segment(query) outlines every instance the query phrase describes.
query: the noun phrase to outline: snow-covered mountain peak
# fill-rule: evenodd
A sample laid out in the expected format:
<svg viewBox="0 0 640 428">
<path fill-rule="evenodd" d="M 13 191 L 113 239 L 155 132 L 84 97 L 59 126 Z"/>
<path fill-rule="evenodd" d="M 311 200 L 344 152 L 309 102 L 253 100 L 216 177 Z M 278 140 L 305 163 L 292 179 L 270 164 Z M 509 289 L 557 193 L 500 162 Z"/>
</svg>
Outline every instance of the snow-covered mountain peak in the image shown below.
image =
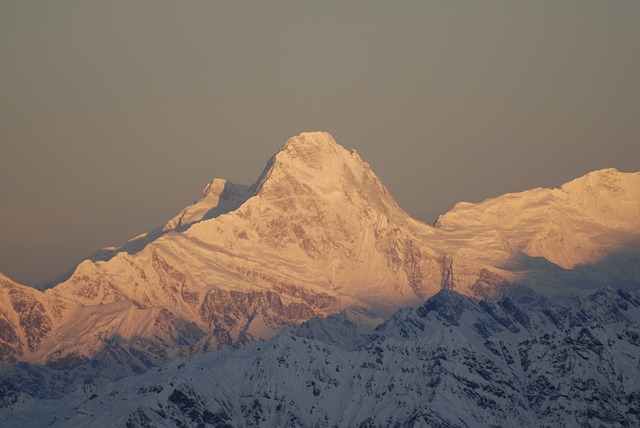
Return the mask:
<svg viewBox="0 0 640 428">
<path fill-rule="evenodd" d="M 577 186 L 585 186 L 589 188 L 604 186 L 610 190 L 618 186 L 614 185 L 620 182 L 625 176 L 630 174 L 621 172 L 615 168 L 606 168 L 603 169 L 592 171 L 563 185 L 562 188 L 569 188 Z"/>
<path fill-rule="evenodd" d="M 477 254 L 483 254 L 491 265 L 514 270 L 528 269 L 545 260 L 565 269 L 573 269 L 580 266 L 588 270 L 593 268 L 604 269 L 610 274 L 625 276 L 634 275 L 640 238 L 640 173 L 622 173 L 612 168 L 593 172 L 569 182 L 558 188 L 538 188 L 491 198 L 477 204 L 459 203 L 448 213 L 438 218 L 435 226 L 440 237 L 464 236 L 464 231 L 473 231 L 474 238 L 467 246 L 466 252 L 478 241 Z M 521 277 L 514 281 L 524 281 Z"/>
<path fill-rule="evenodd" d="M 99 357 L 115 346 L 137 367 L 139 363 L 149 367 L 176 356 L 264 339 L 316 316 L 320 318 L 345 310 L 359 320 L 385 317 L 400 307 L 419 305 L 444 287 L 477 298 L 503 296 L 528 286 L 546 295 L 579 292 L 602 284 L 638 281 L 640 175 L 607 170 L 588 175 L 557 189 L 536 189 L 497 197 L 478 204 L 459 204 L 432 228 L 412 219 L 400 208 L 372 170 L 355 152 L 344 149 L 326 132 L 312 132 L 293 137 L 271 158 L 259 179 L 250 187 L 216 178 L 205 187 L 200 198 L 164 226 L 133 239 L 121 248 L 108 249 L 80 264 L 75 271 L 45 293 L 15 285 L 0 275 L 0 352 L 0 361 L 29 360 L 66 368 Z M 421 311 L 429 318 L 445 320 L 450 325 L 461 324 L 472 302 L 444 289 Z M 95 316 L 104 326 L 99 337 L 84 327 Z M 142 331 L 141 317 L 150 321 Z"/>
<path fill-rule="evenodd" d="M 612 168 L 592 172 L 569 182 L 561 187 L 565 199 L 573 206 L 587 213 L 595 219 L 609 227 L 618 228 L 626 228 L 638 230 L 640 223 L 640 206 L 637 202 L 640 198 L 640 173 L 624 173 Z"/>
<path fill-rule="evenodd" d="M 335 161 L 335 157 L 354 160 L 369 170 L 369 165 L 360 158 L 355 149 L 348 151 L 335 141 L 334 137 L 329 133 L 325 131 L 318 131 L 316 132 L 304 132 L 287 140 L 276 156 L 280 162 L 287 162 L 293 159 L 301 160 L 309 165 L 318 167 L 322 165 L 326 162 Z M 316 161 L 315 165 L 312 161 Z"/>
<path fill-rule="evenodd" d="M 319 290 L 335 292 L 343 297 L 375 305 L 391 305 L 393 310 L 399 305 L 418 302 L 415 292 L 430 296 L 435 291 L 423 284 L 421 277 L 411 273 L 422 261 L 418 239 L 409 228 L 410 218 L 398 205 L 372 170 L 357 154 L 342 147 L 326 132 L 302 133 L 288 140 L 269 161 L 259 179 L 246 191 L 236 207 L 227 215 L 214 218 L 199 214 L 199 218 L 211 221 L 188 221 L 193 225 L 182 237 L 199 247 L 203 245 L 225 249 L 221 253 L 238 260 L 243 265 L 250 259 L 255 265 L 251 268 L 263 270 L 264 260 L 277 261 L 278 282 L 285 280 L 308 287 L 310 277 Z M 203 203 L 204 199 L 174 220 L 172 224 L 184 225 L 190 211 Z M 211 186 L 213 193 L 224 184 L 214 181 Z M 402 258 L 408 254 L 416 254 L 413 261 L 405 262 Z"/>
<path fill-rule="evenodd" d="M 227 180 L 220 178 L 215 178 L 206 185 L 202 192 L 201 197 L 202 198 L 212 195 L 219 197 L 221 196 L 227 184 Z"/>
<path fill-rule="evenodd" d="M 355 150 L 348 151 L 336 142 L 328 132 L 308 132 L 289 139 L 282 148 L 268 163 L 262 175 L 252 187 L 250 192 L 263 199 L 280 201 L 292 197 L 297 200 L 314 199 L 326 206 L 342 206 L 341 211 L 346 206 L 359 207 L 365 211 L 371 210 L 389 217 L 406 216 L 367 163 L 361 160 Z"/>
<path fill-rule="evenodd" d="M 445 228 L 459 228 L 465 226 L 489 225 L 500 228 L 522 225 L 523 218 L 530 217 L 539 224 L 549 222 L 559 223 L 559 217 L 576 216 L 583 218 L 589 217 L 594 221 L 615 227 L 633 227 L 640 226 L 640 206 L 637 202 L 640 198 L 640 173 L 624 173 L 611 168 L 592 172 L 566 183 L 557 189 L 547 188 L 537 188 L 516 193 L 509 193 L 477 203 L 459 202 L 452 210 L 438 218 L 435 226 Z"/>
<path fill-rule="evenodd" d="M 587 194 L 592 197 L 599 197 L 605 194 L 616 195 L 623 195 L 635 196 L 634 191 L 639 192 L 638 185 L 640 182 L 640 173 L 627 173 L 621 172 L 614 168 L 609 168 L 591 172 L 581 177 L 575 179 L 561 186 L 561 190 L 566 193 L 570 193 Z M 593 202 L 584 200 L 584 202 Z"/>
<path fill-rule="evenodd" d="M 175 217 L 168 222 L 162 229 L 164 232 L 180 228 L 185 228 L 195 223 L 216 217 L 238 208 L 244 200 L 248 192 L 248 186 L 241 184 L 233 183 L 224 179 L 214 178 L 211 182 L 206 185 L 199 200 L 184 209 Z"/>
<path fill-rule="evenodd" d="M 292 149 L 295 150 L 303 147 L 305 151 L 325 150 L 331 148 L 335 149 L 335 148 L 339 147 L 334 138 L 329 132 L 323 131 L 315 131 L 311 132 L 303 132 L 297 136 L 292 137 L 285 142 L 280 152 L 285 152 Z"/>
<path fill-rule="evenodd" d="M 343 147 L 336 143 L 335 139 L 327 132 L 305 132 L 286 141 L 280 150 L 275 154 L 266 169 L 281 168 L 289 171 L 298 170 L 302 171 L 309 169 L 313 171 L 321 171 L 330 165 L 340 163 L 350 155 Z"/>
<path fill-rule="evenodd" d="M 211 182 L 206 185 L 202 192 L 201 199 L 212 197 L 228 200 L 234 200 L 244 198 L 247 192 L 248 186 L 243 184 L 234 183 L 224 179 L 218 178 L 214 178 Z"/>
</svg>

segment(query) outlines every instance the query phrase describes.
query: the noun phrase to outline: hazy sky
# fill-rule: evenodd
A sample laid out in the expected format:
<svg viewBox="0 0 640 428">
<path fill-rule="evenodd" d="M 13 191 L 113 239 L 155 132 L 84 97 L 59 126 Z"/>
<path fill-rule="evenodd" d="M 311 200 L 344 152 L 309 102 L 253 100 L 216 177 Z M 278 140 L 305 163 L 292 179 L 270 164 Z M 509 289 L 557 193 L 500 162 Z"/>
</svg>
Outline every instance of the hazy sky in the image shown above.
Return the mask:
<svg viewBox="0 0 640 428">
<path fill-rule="evenodd" d="M 459 201 L 478 202 L 488 197 L 534 187 L 554 187 L 597 168 L 614 167 L 624 171 L 640 171 L 640 1 L 626 1 L 312 1 L 17 1 L 0 0 L 0 272 L 28 285 L 64 273 L 86 255 L 104 246 L 115 245 L 161 224 L 194 201 L 210 178 L 221 177 L 249 185 L 287 138 L 306 130 L 328 130 L 346 149 L 356 148 L 409 214 L 430 223 Z"/>
</svg>

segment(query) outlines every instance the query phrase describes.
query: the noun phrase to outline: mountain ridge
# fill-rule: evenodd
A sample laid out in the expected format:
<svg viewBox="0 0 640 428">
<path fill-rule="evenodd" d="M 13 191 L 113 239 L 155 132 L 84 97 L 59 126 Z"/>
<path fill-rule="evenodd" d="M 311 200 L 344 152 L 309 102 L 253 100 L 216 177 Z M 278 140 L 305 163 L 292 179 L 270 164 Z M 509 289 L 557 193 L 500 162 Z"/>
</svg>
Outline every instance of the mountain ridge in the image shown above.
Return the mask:
<svg viewBox="0 0 640 428">
<path fill-rule="evenodd" d="M 543 427 L 548 426 L 632 426 L 640 422 L 639 361 L 637 350 L 640 345 L 640 292 L 604 288 L 569 305 L 522 305 L 508 298 L 476 301 L 445 288 L 418 307 L 399 310 L 373 331 L 357 331 L 357 326 L 340 315 L 310 321 L 294 332 L 284 332 L 269 340 L 233 350 L 228 349 L 176 360 L 153 371 L 102 386 L 85 385 L 59 400 L 37 400 L 23 394 L 10 395 L 10 402 L 0 408 L 0 422 L 28 421 L 39 426 L 88 426 L 123 425 L 135 427 L 152 426 L 295 426 L 299 427 L 352 426 L 440 426 L 444 427 L 491 426 Z"/>
<path fill-rule="evenodd" d="M 216 178 L 206 186 L 200 198 L 158 229 L 136 238 L 119 248 L 108 249 L 80 263 L 68 279 L 42 293 L 4 281 L 9 305 L 1 306 L 0 317 L 10 328 L 0 338 L 1 360 L 11 363 L 20 360 L 63 367 L 85 364 L 106 349 L 116 349 L 124 364 L 144 368 L 138 357 L 145 356 L 152 366 L 177 356 L 265 339 L 314 317 L 324 317 L 346 310 L 363 321 L 385 317 L 402 307 L 418 305 L 445 287 L 477 298 L 496 297 L 528 287 L 539 293 L 584 293 L 610 281 L 638 285 L 640 270 L 634 262 L 640 246 L 633 237 L 630 243 L 628 230 L 640 230 L 636 181 L 640 174 L 624 174 L 611 169 L 567 184 L 568 188 L 590 187 L 573 200 L 559 198 L 562 189 L 537 189 L 496 198 L 476 204 L 459 204 L 432 227 L 413 219 L 402 210 L 367 163 L 354 151 L 346 151 L 327 133 L 304 133 L 288 140 L 269 162 L 254 184 L 247 186 Z M 595 203 L 600 220 L 614 201 L 627 201 L 622 214 L 596 222 L 579 207 Z M 90 331 L 73 324 L 75 319 L 90 320 L 92 315 L 105 321 Z M 510 223 L 490 209 L 493 205 L 507 207 L 512 200 Z M 28 314 L 41 314 L 39 328 Z M 612 258 L 596 259 L 601 248 Z M 43 309 L 35 312 L 24 311 L 26 307 Z"/>
</svg>

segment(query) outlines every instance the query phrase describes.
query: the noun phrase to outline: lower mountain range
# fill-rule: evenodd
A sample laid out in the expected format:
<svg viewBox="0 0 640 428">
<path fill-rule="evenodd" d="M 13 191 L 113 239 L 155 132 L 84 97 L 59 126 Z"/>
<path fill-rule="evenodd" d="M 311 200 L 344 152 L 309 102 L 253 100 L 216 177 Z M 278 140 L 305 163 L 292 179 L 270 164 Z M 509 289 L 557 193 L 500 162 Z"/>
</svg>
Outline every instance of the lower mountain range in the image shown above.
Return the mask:
<svg viewBox="0 0 640 428">
<path fill-rule="evenodd" d="M 640 425 L 640 292 L 606 288 L 571 304 L 557 305 L 543 298 L 518 302 L 510 298 L 476 301 L 449 290 L 442 290 L 422 305 L 398 311 L 369 333 L 342 314 L 313 319 L 291 332 L 282 333 L 269 340 L 252 343 L 238 349 L 227 349 L 179 359 L 145 373 L 102 385 L 87 383 L 59 399 L 37 399 L 28 394 L 7 394 L 12 384 L 3 378 L 5 394 L 0 412 L 0 426 L 229 427 L 330 427 L 337 426 L 374 427 L 468 427 L 472 426 L 531 427 L 628 427 Z M 22 371 L 20 375 L 50 385 L 53 371 Z"/>
<path fill-rule="evenodd" d="M 638 293 L 630 289 L 640 287 L 640 173 L 624 173 L 611 169 L 595 171 L 555 189 L 535 189 L 501 196 L 476 204 L 460 203 L 430 226 L 413 219 L 403 211 L 357 152 L 344 150 L 328 133 L 314 132 L 292 137 L 270 161 L 256 182 L 248 186 L 217 179 L 207 185 L 200 199 L 158 229 L 135 238 L 120 248 L 106 248 L 88 257 L 69 274 L 38 289 L 21 285 L 0 274 L 1 422 L 11 425 L 12 418 L 35 418 L 32 407 L 42 407 L 37 424 L 156 426 L 248 425 L 351 426 L 596 425 L 637 426 L 640 409 L 638 351 Z M 133 403 L 125 417 L 117 419 L 119 399 Z"/>
</svg>

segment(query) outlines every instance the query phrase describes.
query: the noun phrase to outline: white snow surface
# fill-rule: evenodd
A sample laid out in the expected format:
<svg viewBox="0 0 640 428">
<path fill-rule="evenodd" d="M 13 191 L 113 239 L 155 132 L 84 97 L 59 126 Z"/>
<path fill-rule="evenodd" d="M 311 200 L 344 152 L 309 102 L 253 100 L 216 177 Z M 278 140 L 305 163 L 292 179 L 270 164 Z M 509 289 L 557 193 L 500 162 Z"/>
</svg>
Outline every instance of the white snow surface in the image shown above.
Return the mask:
<svg viewBox="0 0 640 428">
<path fill-rule="evenodd" d="M 162 344 L 153 357 L 158 360 L 263 339 L 317 316 L 323 317 L 346 310 L 375 320 L 403 307 L 418 305 L 445 287 L 476 298 L 496 297 L 525 285 L 546 296 L 586 294 L 606 283 L 637 284 L 640 279 L 640 173 L 622 173 L 612 169 L 593 172 L 556 189 L 537 189 L 497 197 L 478 204 L 460 203 L 432 227 L 413 219 L 401 209 L 371 169 L 356 152 L 343 149 L 327 132 L 310 132 L 291 138 L 270 161 L 256 182 L 248 187 L 215 178 L 204 190 L 201 198 L 159 229 L 136 238 L 120 248 L 109 249 L 79 264 L 69 279 L 43 292 L 1 278 L 0 323 L 6 327 L 0 341 L 2 361 L 12 363 L 18 360 L 44 363 L 88 359 L 115 343 L 131 343 L 143 339 Z M 142 350 L 126 348 L 130 357 Z M 189 340 L 181 341 L 181 334 L 189 334 Z M 153 346 L 144 344 L 144 353 Z"/>
</svg>

